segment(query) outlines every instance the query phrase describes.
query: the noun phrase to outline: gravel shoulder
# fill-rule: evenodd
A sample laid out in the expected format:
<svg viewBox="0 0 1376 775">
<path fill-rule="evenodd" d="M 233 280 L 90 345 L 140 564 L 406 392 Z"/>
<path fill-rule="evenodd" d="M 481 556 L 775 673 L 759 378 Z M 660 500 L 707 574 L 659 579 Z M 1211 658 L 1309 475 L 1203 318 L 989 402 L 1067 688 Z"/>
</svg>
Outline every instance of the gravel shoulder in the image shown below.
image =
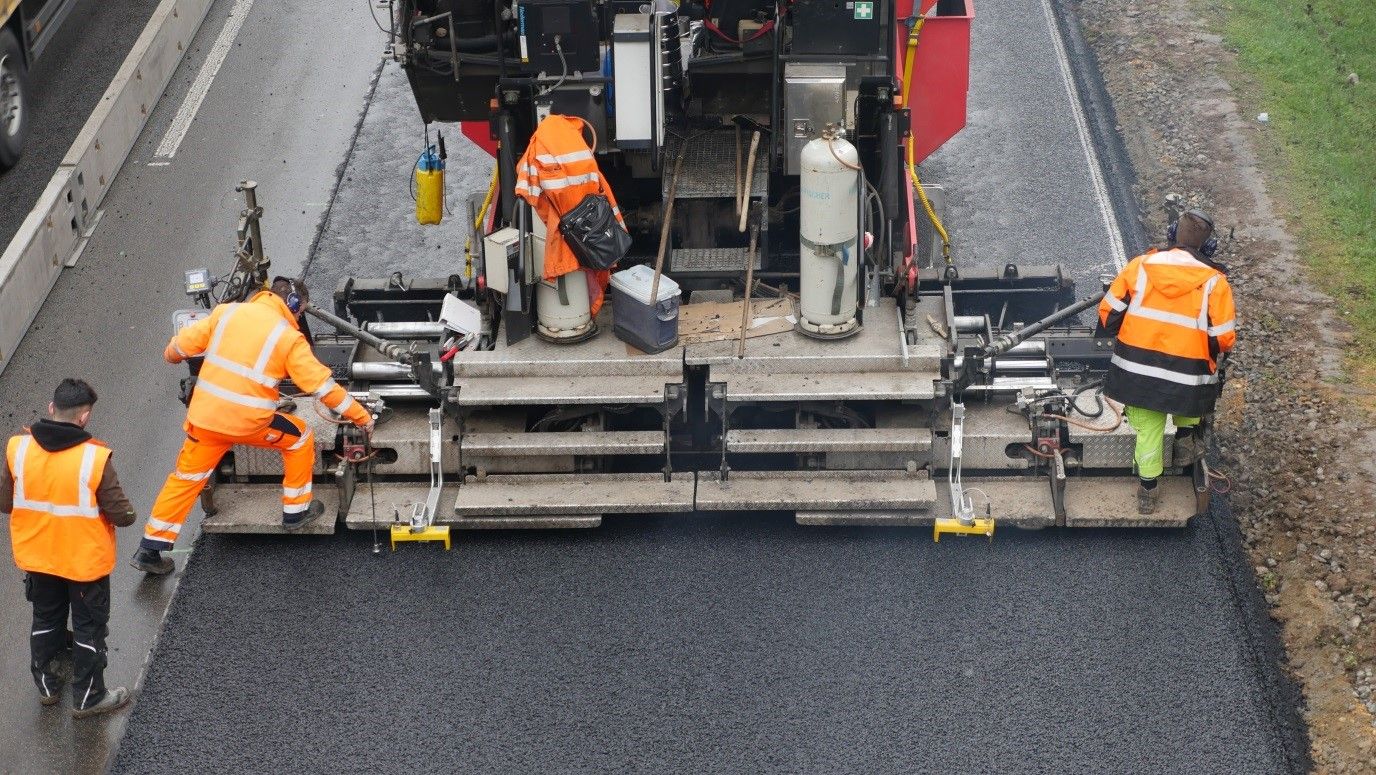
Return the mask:
<svg viewBox="0 0 1376 775">
<path fill-rule="evenodd" d="M 1284 215 L 1298 211 L 1285 200 L 1285 187 L 1271 173 L 1274 150 L 1247 80 L 1217 32 L 1223 12 L 1195 0 L 1098 0 L 1075 5 L 1115 105 L 1120 130 L 1138 175 L 1137 192 L 1146 233 L 1160 235 L 1173 209 L 1200 205 L 1212 212 L 1225 238 L 1224 251 L 1239 304 L 1240 338 L 1218 419 L 1219 462 L 1231 481 L 1231 501 L 1261 588 L 1282 631 L 1291 673 L 1302 688 L 1315 772 L 1369 772 L 1376 767 L 1376 633 L 1376 591 L 1376 523 L 1372 515 L 1372 393 L 1350 381 L 1343 371 L 1343 347 L 1352 339 L 1332 299 L 1316 291 L 1299 258 L 1304 247 L 1295 240 Z"/>
</svg>

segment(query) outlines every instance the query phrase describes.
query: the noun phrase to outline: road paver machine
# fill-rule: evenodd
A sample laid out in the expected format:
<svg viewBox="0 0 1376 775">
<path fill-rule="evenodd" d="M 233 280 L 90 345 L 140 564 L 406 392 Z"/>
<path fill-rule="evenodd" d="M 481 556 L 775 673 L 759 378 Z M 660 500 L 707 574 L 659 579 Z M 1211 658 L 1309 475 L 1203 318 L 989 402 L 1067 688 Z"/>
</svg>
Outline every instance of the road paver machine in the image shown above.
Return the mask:
<svg viewBox="0 0 1376 775">
<path fill-rule="evenodd" d="M 425 122 L 454 122 L 496 158 L 490 191 L 466 213 L 474 235 L 446 277 L 412 277 L 399 254 L 391 277 L 346 277 L 327 304 L 313 305 L 316 352 L 380 421 L 367 439 L 306 397 L 293 399 L 297 412 L 317 426 L 316 492 L 336 516 L 310 529 L 389 529 L 394 539 L 448 537 L 448 529 L 596 527 L 607 514 L 787 511 L 807 525 L 932 526 L 935 532 L 992 535 L 995 521 L 1027 527 L 1181 526 L 1208 506 L 1206 465 L 1168 463 L 1158 512 L 1139 516 L 1133 495 L 1133 434 L 1100 389 L 1112 342 L 1095 336 L 1093 309 L 1103 288 L 1076 289 L 1056 266 L 963 267 L 941 222 L 942 188 L 920 183 L 917 165 L 964 125 L 972 8 L 965 0 L 787 0 L 396 0 L 391 19 L 391 55 L 404 69 Z M 611 302 L 596 310 L 588 272 L 547 279 L 542 271 L 549 231 L 516 189 L 529 140 L 549 116 L 577 116 L 602 183 L 613 191 L 632 246 L 615 268 L 653 278 L 646 299 L 666 323 L 678 315 L 679 339 L 653 353 L 623 341 Z M 280 462 L 272 451 L 236 449 L 219 466 L 202 529 L 213 532 L 277 532 Z M 234 270 L 204 304 L 241 298 L 268 276 L 250 183 Z"/>
</svg>

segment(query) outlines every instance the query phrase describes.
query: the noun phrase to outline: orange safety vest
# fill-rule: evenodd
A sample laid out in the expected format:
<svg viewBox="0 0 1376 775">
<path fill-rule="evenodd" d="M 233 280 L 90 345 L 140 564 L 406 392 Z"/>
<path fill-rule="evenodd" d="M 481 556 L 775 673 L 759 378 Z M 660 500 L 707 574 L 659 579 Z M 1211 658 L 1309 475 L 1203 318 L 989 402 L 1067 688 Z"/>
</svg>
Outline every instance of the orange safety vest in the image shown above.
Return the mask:
<svg viewBox="0 0 1376 775">
<path fill-rule="evenodd" d="M 1153 251 L 1133 259 L 1116 277 L 1100 304 L 1099 316 L 1106 330 L 1117 337 L 1104 393 L 1123 404 L 1196 418 L 1212 412 L 1219 388 L 1217 356 L 1232 349 L 1236 339 L 1235 307 L 1231 289 L 1222 270 L 1185 249 L 1179 247 L 1164 251 Z"/>
<path fill-rule="evenodd" d="M 24 571 L 48 574 L 75 581 L 94 581 L 109 575 L 115 566 L 115 528 L 100 512 L 96 496 L 111 451 L 102 442 L 90 440 L 58 452 L 45 451 L 29 434 L 10 437 L 7 448 L 7 460 L 14 483 L 14 502 L 10 520 L 13 553 L 16 564 Z"/>
<path fill-rule="evenodd" d="M 617 220 L 624 228 L 625 224 L 613 193 L 604 183 L 593 151 L 583 137 L 584 121 L 578 117 L 551 114 L 539 124 L 517 166 L 517 179 L 513 192 L 532 206 L 546 227 L 543 279 L 552 281 L 565 274 L 581 269 L 589 275 L 589 290 L 593 295 L 591 311 L 595 315 L 600 308 L 605 290 L 610 281 L 610 271 L 582 269 L 576 256 L 562 238 L 558 228 L 562 215 L 577 206 L 587 195 L 600 193 L 607 197 Z"/>
<path fill-rule="evenodd" d="M 330 370 L 315 358 L 289 309 L 277 295 L 265 290 L 244 303 L 219 304 L 210 316 L 182 329 L 170 342 L 164 354 L 171 363 L 201 355 L 205 356 L 188 410 L 187 421 L 194 426 L 230 436 L 247 436 L 266 428 L 277 408 L 280 382 L 289 375 L 297 387 L 320 398 L 325 405 L 360 425 L 368 420 L 367 412 L 332 378 Z"/>
</svg>

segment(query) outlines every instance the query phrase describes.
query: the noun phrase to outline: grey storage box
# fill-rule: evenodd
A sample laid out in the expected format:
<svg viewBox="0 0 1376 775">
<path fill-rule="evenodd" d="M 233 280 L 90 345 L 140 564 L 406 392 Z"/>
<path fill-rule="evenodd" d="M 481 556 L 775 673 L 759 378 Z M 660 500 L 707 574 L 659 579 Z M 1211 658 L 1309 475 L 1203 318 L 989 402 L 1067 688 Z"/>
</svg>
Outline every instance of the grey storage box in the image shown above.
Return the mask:
<svg viewBox="0 0 1376 775">
<path fill-rule="evenodd" d="M 611 275 L 611 290 L 613 309 L 614 333 L 621 340 L 647 353 L 658 353 L 676 345 L 678 341 L 678 322 L 681 290 L 669 276 L 661 275 L 656 302 L 652 303 L 650 297 L 654 274 L 653 266 L 638 265 Z"/>
</svg>

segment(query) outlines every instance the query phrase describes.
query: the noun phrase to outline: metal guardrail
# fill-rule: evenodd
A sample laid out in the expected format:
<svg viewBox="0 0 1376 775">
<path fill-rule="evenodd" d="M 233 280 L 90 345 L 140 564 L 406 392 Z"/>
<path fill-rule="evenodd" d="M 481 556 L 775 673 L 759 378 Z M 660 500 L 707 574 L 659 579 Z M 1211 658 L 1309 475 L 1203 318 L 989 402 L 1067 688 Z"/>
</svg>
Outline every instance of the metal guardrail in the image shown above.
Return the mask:
<svg viewBox="0 0 1376 775">
<path fill-rule="evenodd" d="M 96 224 L 96 212 L 208 12 L 213 0 L 162 0 L 101 99 L 21 227 L 0 256 L 0 374 L 8 364 L 68 260 L 81 248 Z"/>
</svg>

